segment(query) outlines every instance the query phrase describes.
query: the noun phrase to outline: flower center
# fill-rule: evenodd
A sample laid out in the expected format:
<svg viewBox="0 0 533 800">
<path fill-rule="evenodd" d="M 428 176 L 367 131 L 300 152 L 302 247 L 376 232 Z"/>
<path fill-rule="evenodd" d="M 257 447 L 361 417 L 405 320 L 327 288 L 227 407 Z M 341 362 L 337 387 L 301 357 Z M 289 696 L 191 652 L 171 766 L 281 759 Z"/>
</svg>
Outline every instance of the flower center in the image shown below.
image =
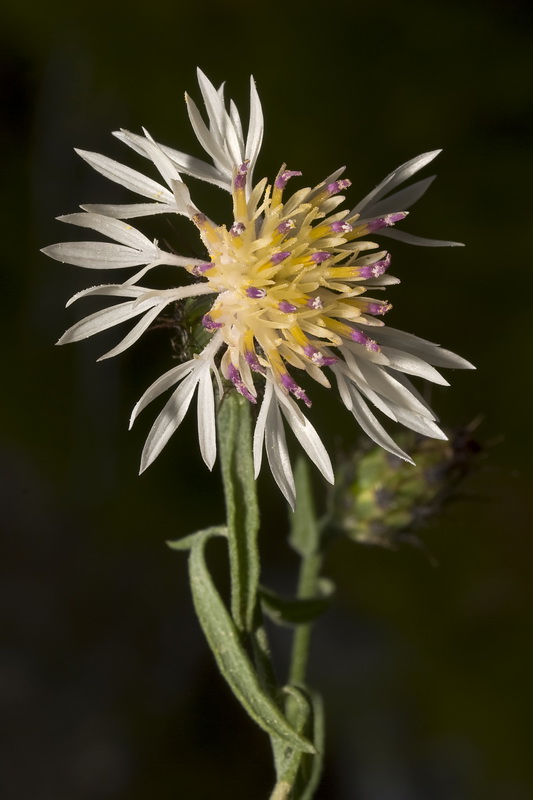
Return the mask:
<svg viewBox="0 0 533 800">
<path fill-rule="evenodd" d="M 390 306 L 378 300 L 358 299 L 367 291 L 360 281 L 381 275 L 390 263 L 386 252 L 360 258 L 360 252 L 377 247 L 373 242 L 354 241 L 372 230 L 395 223 L 391 216 L 366 225 L 356 226 L 358 215 L 350 216 L 347 210 L 331 214 L 343 199 L 338 194 L 351 184 L 347 179 L 300 190 L 283 203 L 283 193 L 289 178 L 302 174 L 282 167 L 272 187 L 264 179 L 246 196 L 246 180 L 248 165 L 245 161 L 238 170 L 233 181 L 233 203 L 234 221 L 230 228 L 215 225 L 199 212 L 193 218 L 209 254 L 210 261 L 190 269 L 198 276 L 204 277 L 217 296 L 209 313 L 204 316 L 203 323 L 208 330 L 219 329 L 227 346 L 221 369 L 245 396 L 254 401 L 256 393 L 250 370 L 263 373 L 267 367 L 285 390 L 309 403 L 305 394 L 288 373 L 286 364 L 305 370 L 322 383 L 327 383 L 319 369 L 337 361 L 326 348 L 340 345 L 345 337 L 370 349 L 378 349 L 378 345 L 350 323 L 383 324 L 366 316 L 383 314 Z"/>
</svg>

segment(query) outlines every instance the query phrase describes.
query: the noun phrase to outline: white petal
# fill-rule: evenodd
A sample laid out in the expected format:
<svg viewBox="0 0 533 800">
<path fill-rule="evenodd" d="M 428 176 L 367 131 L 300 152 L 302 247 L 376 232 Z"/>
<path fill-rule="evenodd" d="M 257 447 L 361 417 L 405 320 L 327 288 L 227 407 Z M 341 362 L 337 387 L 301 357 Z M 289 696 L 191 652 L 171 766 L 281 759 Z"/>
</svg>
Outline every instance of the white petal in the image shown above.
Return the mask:
<svg viewBox="0 0 533 800">
<path fill-rule="evenodd" d="M 419 402 L 405 387 L 385 370 L 381 367 L 362 360 L 357 364 L 371 388 L 378 392 L 384 397 L 403 408 L 409 409 L 419 415 L 426 417 L 428 416 L 427 407 Z"/>
<path fill-rule="evenodd" d="M 393 403 L 391 407 L 394 412 L 399 423 L 427 437 L 443 440 L 448 440 L 446 434 L 431 420 L 421 416 L 409 410 L 402 407 L 397 407 Z"/>
<path fill-rule="evenodd" d="M 231 178 L 233 164 L 207 127 L 203 121 L 196 105 L 192 99 L 186 95 L 187 108 L 191 124 L 196 135 L 201 145 L 212 158 L 219 170 L 223 169 L 226 174 Z"/>
<path fill-rule="evenodd" d="M 135 406 L 131 413 L 129 427 L 131 428 L 139 413 L 152 401 L 169 388 L 194 370 L 197 365 L 197 361 L 192 359 L 175 367 L 157 379 L 144 393 Z"/>
<path fill-rule="evenodd" d="M 410 463 L 414 463 L 410 457 L 400 449 L 387 433 L 370 410 L 358 391 L 351 383 L 348 388 L 350 392 L 352 401 L 352 412 L 364 432 L 375 442 L 389 452 Z"/>
<path fill-rule="evenodd" d="M 230 117 L 224 108 L 223 97 L 218 93 L 202 71 L 198 69 L 197 72 L 199 84 L 209 118 L 211 131 L 224 151 L 229 157 L 233 165 L 236 166 L 243 162 L 244 158 L 243 144 L 236 132 Z"/>
<path fill-rule="evenodd" d="M 431 239 L 417 236 L 404 231 L 393 228 L 383 228 L 378 231 L 376 235 L 383 236 L 401 241 L 405 243 L 418 246 L 435 247 L 455 246 L 464 247 L 463 243 L 451 241 Z"/>
<path fill-rule="evenodd" d="M 263 138 L 264 124 L 262 108 L 253 77 L 250 78 L 250 113 L 246 144 L 245 158 L 250 160 L 250 173 L 252 173 L 259 154 Z"/>
<path fill-rule="evenodd" d="M 282 421 L 277 402 L 275 398 L 272 382 L 267 380 L 265 387 L 265 392 L 260 412 L 255 426 L 253 447 L 255 475 L 257 479 L 261 466 L 263 441 L 265 445 L 267 457 L 272 474 L 278 486 L 293 509 L 295 502 L 295 485 Z"/>
<path fill-rule="evenodd" d="M 97 359 L 99 362 L 115 356 L 121 353 L 127 349 L 139 339 L 161 312 L 164 307 L 167 303 L 156 306 L 144 315 L 144 316 L 120 342 L 109 351 Z"/>
<path fill-rule="evenodd" d="M 199 382 L 197 408 L 198 418 L 198 432 L 200 448 L 203 459 L 210 470 L 212 469 L 216 458 L 217 447 L 216 438 L 215 406 L 213 386 L 212 382 L 210 364 L 203 369 Z"/>
<path fill-rule="evenodd" d="M 419 181 L 403 189 L 388 196 L 379 202 L 373 203 L 365 208 L 365 217 L 376 217 L 395 212 L 404 211 L 409 208 L 422 197 L 436 177 L 435 175 Z"/>
<path fill-rule="evenodd" d="M 75 213 L 58 217 L 57 220 L 75 225 L 92 229 L 120 243 L 138 250 L 152 253 L 152 257 L 157 257 L 158 251 L 156 246 L 143 234 L 128 224 L 108 216 L 95 213 L 86 212 L 82 213 Z"/>
<path fill-rule="evenodd" d="M 101 310 L 94 313 L 79 321 L 65 332 L 62 337 L 58 340 L 57 344 L 63 344 L 82 340 L 142 314 L 156 305 L 155 301 L 138 302 L 134 300 L 127 302 L 118 304 Z"/>
<path fill-rule="evenodd" d="M 108 204 L 84 204 L 79 206 L 86 211 L 111 217 L 117 219 L 129 219 L 147 216 L 164 213 L 175 213 L 175 208 L 167 204 L 155 203 L 123 204 L 118 204 L 114 205 Z"/>
<path fill-rule="evenodd" d="M 68 307 L 82 297 L 91 296 L 111 296 L 137 298 L 147 291 L 146 287 L 137 286 L 133 286 L 122 284 L 106 284 L 87 288 L 76 293 L 66 302 L 66 307 Z"/>
<path fill-rule="evenodd" d="M 404 350 L 420 357 L 427 362 L 435 366 L 455 368 L 472 369 L 476 369 L 471 363 L 452 352 L 442 348 L 437 344 L 431 342 L 409 333 L 392 328 L 387 325 L 375 332 L 375 338 L 381 344 L 390 345 Z"/>
<path fill-rule="evenodd" d="M 309 421 L 301 412 L 292 399 L 285 396 L 281 389 L 275 387 L 277 398 L 283 413 L 300 444 L 313 462 L 318 468 L 328 482 L 334 483 L 334 474 L 329 456 L 315 429 Z"/>
<path fill-rule="evenodd" d="M 96 170 L 109 179 L 135 192 L 159 202 L 164 202 L 173 205 L 174 200 L 172 195 L 166 188 L 140 173 L 105 156 L 95 153 L 76 149 L 76 152 Z"/>
<path fill-rule="evenodd" d="M 164 145 L 160 145 L 161 149 L 168 155 L 170 159 L 176 163 L 177 167 L 181 172 L 201 180 L 208 182 L 228 191 L 231 191 L 231 179 L 227 171 L 221 172 L 214 166 L 206 162 Z"/>
<path fill-rule="evenodd" d="M 141 457 L 140 474 L 144 471 L 157 457 L 181 423 L 191 403 L 201 373 L 197 368 L 186 377 L 172 395 L 155 421 L 148 435 Z"/>
<path fill-rule="evenodd" d="M 382 349 L 383 354 L 389 359 L 390 364 L 390 368 L 416 376 L 437 384 L 448 386 L 449 384 L 438 371 L 421 359 L 411 354 L 389 347 L 384 347 Z"/>
<path fill-rule="evenodd" d="M 435 158 L 442 150 L 436 150 L 422 154 L 410 160 L 399 167 L 392 172 L 367 195 L 354 208 L 351 213 L 363 213 L 372 202 L 376 203 L 379 199 L 398 185 L 408 179 Z"/>
<path fill-rule="evenodd" d="M 123 131 L 126 140 L 134 141 L 143 152 L 154 164 L 169 187 L 172 187 L 173 181 L 181 181 L 181 177 L 174 164 L 170 159 L 154 141 L 145 130 L 145 138 L 127 131 Z"/>
<path fill-rule="evenodd" d="M 253 443 L 254 476 L 257 480 L 261 468 L 264 438 L 269 407 L 272 401 L 273 393 L 272 383 L 268 380 L 265 385 L 264 394 L 254 430 Z"/>
<path fill-rule="evenodd" d="M 43 248 L 41 252 L 61 262 L 93 269 L 115 269 L 143 265 L 158 258 L 159 251 L 154 245 L 151 253 L 143 253 L 122 245 L 100 242 L 69 242 L 60 243 Z"/>
</svg>

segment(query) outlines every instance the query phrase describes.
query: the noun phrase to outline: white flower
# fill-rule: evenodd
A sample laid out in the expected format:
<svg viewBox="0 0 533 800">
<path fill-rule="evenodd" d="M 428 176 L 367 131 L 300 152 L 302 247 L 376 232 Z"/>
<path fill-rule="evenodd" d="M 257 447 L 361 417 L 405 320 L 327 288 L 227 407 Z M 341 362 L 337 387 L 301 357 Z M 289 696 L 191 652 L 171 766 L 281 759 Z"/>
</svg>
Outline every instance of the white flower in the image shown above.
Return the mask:
<svg viewBox="0 0 533 800">
<path fill-rule="evenodd" d="M 425 340 L 384 326 L 381 318 L 391 306 L 385 301 L 367 295 L 368 289 L 379 291 L 400 281 L 386 274 L 391 255 L 364 237 L 375 233 L 426 246 L 451 245 L 456 243 L 422 239 L 392 228 L 428 187 L 432 177 L 390 193 L 434 158 L 439 151 L 423 154 L 399 167 L 350 211 L 338 209 L 351 182 L 340 178 L 343 167 L 313 188 L 301 188 L 287 198 L 286 183 L 302 173 L 282 167 L 271 186 L 265 178 L 254 186 L 252 176 L 263 137 L 263 115 L 253 79 L 250 92 L 250 116 L 246 139 L 235 103 L 226 108 L 222 86 L 218 91 L 199 70 L 199 82 L 208 118 L 207 126 L 193 101 L 186 97 L 191 124 L 212 165 L 155 142 L 146 131 L 143 137 L 122 130 L 116 136 L 155 165 L 164 183 L 159 183 L 103 155 L 78 151 L 98 172 L 150 200 L 128 205 L 86 205 L 83 212 L 58 218 L 65 222 L 93 229 L 113 242 L 62 243 L 43 250 L 57 260 L 93 269 L 140 268 L 124 282 L 97 286 L 76 294 L 69 302 L 91 295 L 109 295 L 120 302 L 86 317 L 67 331 L 59 343 L 77 341 L 129 319 L 141 318 L 123 340 L 101 358 L 112 357 L 133 344 L 170 303 L 207 294 L 213 299 L 202 325 L 212 335 L 201 353 L 166 373 L 152 384 L 134 408 L 131 420 L 158 395 L 177 385 L 151 429 L 142 455 L 141 472 L 154 460 L 184 418 L 196 390 L 198 394 L 198 430 L 202 456 L 210 469 L 216 458 L 214 378 L 221 390 L 223 377 L 254 405 L 262 397 L 254 435 L 254 463 L 258 474 L 264 445 L 274 478 L 288 501 L 294 505 L 294 483 L 283 424 L 284 417 L 301 445 L 328 481 L 333 482 L 331 462 L 318 434 L 293 398 L 311 406 L 307 393 L 294 378 L 293 371 L 306 374 L 329 389 L 328 369 L 333 372 L 343 404 L 352 412 L 362 429 L 378 444 L 403 459 L 411 460 L 392 440 L 369 407 L 369 402 L 391 419 L 428 436 L 445 439 L 432 412 L 406 376 L 411 374 L 439 384 L 447 384 L 434 367 L 472 368 L 467 361 Z M 207 254 L 204 260 L 183 257 L 165 251 L 123 220 L 161 213 L 185 214 L 197 228 Z M 182 174 L 205 181 L 231 193 L 233 212 L 230 226 L 215 224 L 194 205 Z M 153 289 L 139 282 L 158 265 L 176 266 L 191 282 L 168 290 Z"/>
</svg>

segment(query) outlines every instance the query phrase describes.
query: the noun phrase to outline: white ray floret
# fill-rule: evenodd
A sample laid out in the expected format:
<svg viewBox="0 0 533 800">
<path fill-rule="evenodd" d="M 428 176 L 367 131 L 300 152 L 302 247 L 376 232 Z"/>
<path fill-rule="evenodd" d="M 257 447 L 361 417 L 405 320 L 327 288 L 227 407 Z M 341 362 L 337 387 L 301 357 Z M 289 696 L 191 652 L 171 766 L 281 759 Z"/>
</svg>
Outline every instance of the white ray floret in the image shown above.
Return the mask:
<svg viewBox="0 0 533 800">
<path fill-rule="evenodd" d="M 373 241 L 374 237 L 389 236 L 431 246 L 455 243 L 427 240 L 397 231 L 395 227 L 432 183 L 432 176 L 398 189 L 438 155 L 438 150 L 420 155 L 396 169 L 350 211 L 341 209 L 349 183 L 342 167 L 316 185 L 287 194 L 287 184 L 302 174 L 283 165 L 271 185 L 266 178 L 254 185 L 252 177 L 263 139 L 263 113 L 253 78 L 250 83 L 250 114 L 245 136 L 240 114 L 233 100 L 226 104 L 223 85 L 217 89 L 199 69 L 198 77 L 205 113 L 187 96 L 190 122 L 211 163 L 156 142 L 149 133 L 115 132 L 116 137 L 151 163 L 156 180 L 101 154 L 77 151 L 99 173 L 145 199 L 141 203 L 84 205 L 84 211 L 59 217 L 62 222 L 89 229 L 110 240 L 53 244 L 43 250 L 54 259 L 94 270 L 140 268 L 124 281 L 91 287 L 75 294 L 68 304 L 87 297 L 113 297 L 119 302 L 86 316 L 63 335 L 58 343 L 78 341 L 125 322 L 136 320 L 132 328 L 103 358 L 115 356 L 133 345 L 169 307 L 204 295 L 207 309 L 202 319 L 204 344 L 195 355 L 154 381 L 132 410 L 131 425 L 143 409 L 171 389 L 171 393 L 150 430 L 141 459 L 141 472 L 156 459 L 184 418 L 196 394 L 199 444 L 204 463 L 211 469 L 216 459 L 216 408 L 214 382 L 222 399 L 224 380 L 259 408 L 253 439 L 255 475 L 259 474 L 264 450 L 275 481 L 293 507 L 295 488 L 285 431 L 285 423 L 327 481 L 333 482 L 333 471 L 326 447 L 300 406 L 312 406 L 307 390 L 295 376 L 332 388 L 327 371 L 334 376 L 341 400 L 370 439 L 400 458 L 410 461 L 371 410 L 426 436 L 445 439 L 433 412 L 407 375 L 447 386 L 436 367 L 472 368 L 468 361 L 423 339 L 385 326 L 382 318 L 392 306 L 378 295 L 400 281 L 387 273 L 392 258 Z M 206 256 L 194 259 L 167 251 L 124 220 L 163 213 L 185 215 L 197 229 Z M 183 176 L 199 179 L 230 192 L 232 211 L 228 225 L 213 222 L 195 206 Z M 140 280 L 160 264 L 180 271 L 175 283 L 164 289 L 141 285 Z"/>
</svg>

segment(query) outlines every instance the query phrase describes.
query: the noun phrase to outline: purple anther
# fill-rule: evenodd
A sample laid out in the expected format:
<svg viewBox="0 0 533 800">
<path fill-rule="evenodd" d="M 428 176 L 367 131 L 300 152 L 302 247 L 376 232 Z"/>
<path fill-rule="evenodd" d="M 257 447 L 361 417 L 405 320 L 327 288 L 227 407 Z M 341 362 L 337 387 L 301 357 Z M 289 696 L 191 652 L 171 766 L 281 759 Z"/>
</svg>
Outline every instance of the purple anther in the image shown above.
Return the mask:
<svg viewBox="0 0 533 800">
<path fill-rule="evenodd" d="M 253 370 L 262 374 L 265 374 L 265 369 L 260 363 L 254 351 L 246 350 L 244 355 L 246 361 L 251 368 Z"/>
<path fill-rule="evenodd" d="M 278 176 L 275 181 L 275 188 L 280 190 L 284 189 L 288 181 L 291 177 L 300 176 L 302 175 L 302 171 L 286 170 Z"/>
<path fill-rule="evenodd" d="M 245 225 L 241 222 L 234 222 L 229 231 L 232 236 L 237 237 L 235 236 L 240 236 L 245 230 Z"/>
<path fill-rule="evenodd" d="M 282 251 L 272 255 L 270 260 L 273 265 L 277 265 L 281 263 L 287 259 L 291 254 L 289 251 Z"/>
<path fill-rule="evenodd" d="M 207 220 L 207 219 L 206 215 L 200 212 L 193 216 L 193 221 L 196 225 L 200 226 L 205 224 Z"/>
<path fill-rule="evenodd" d="M 360 277 L 369 278 L 378 277 L 386 271 L 390 265 L 391 261 L 391 257 L 388 252 L 384 259 L 380 260 L 368 265 L 359 268 Z"/>
<path fill-rule="evenodd" d="M 376 315 L 383 315 L 392 308 L 392 305 L 387 303 L 383 304 L 373 302 L 369 302 L 366 307 L 366 311 L 371 314 Z"/>
<path fill-rule="evenodd" d="M 376 341 L 368 337 L 360 331 L 354 328 L 351 334 L 351 339 L 356 342 L 364 346 L 369 351 L 379 352 L 380 348 Z"/>
<path fill-rule="evenodd" d="M 308 299 L 306 302 L 306 306 L 312 309 L 317 310 L 322 309 L 323 307 L 323 303 L 320 297 L 316 296 L 318 297 L 313 297 Z"/>
<path fill-rule="evenodd" d="M 336 233 L 348 233 L 352 231 L 354 227 L 350 223 L 339 220 L 340 221 L 333 222 L 330 226 L 331 230 Z"/>
<path fill-rule="evenodd" d="M 351 186 L 351 181 L 348 179 L 342 179 L 331 183 L 327 187 L 327 191 L 330 196 L 335 194 L 346 189 Z"/>
<path fill-rule="evenodd" d="M 249 162 L 245 160 L 240 166 L 234 179 L 234 189 L 238 190 L 244 188 L 246 183 L 246 179 L 249 167 Z"/>
<path fill-rule="evenodd" d="M 392 226 L 403 219 L 407 216 L 407 212 L 398 212 L 396 213 L 388 214 L 382 217 L 379 217 L 366 224 L 366 226 L 369 232 L 374 232 L 384 227 Z"/>
<path fill-rule="evenodd" d="M 204 263 L 202 264 L 198 264 L 193 266 L 192 270 L 192 274 L 198 277 L 203 276 L 205 272 L 211 269 L 214 265 L 211 263 Z"/>
<path fill-rule="evenodd" d="M 297 306 L 292 304 L 287 301 L 280 301 L 278 304 L 278 309 L 284 313 L 294 313 L 298 310 Z"/>
<path fill-rule="evenodd" d="M 362 344 L 360 345 L 366 346 L 369 338 L 358 329 L 353 329 L 351 335 L 350 333 L 350 338 L 357 343 Z"/>
<path fill-rule="evenodd" d="M 267 293 L 264 288 L 258 288 L 251 286 L 246 289 L 246 294 L 249 298 L 256 299 L 260 299 L 265 297 Z"/>
<path fill-rule="evenodd" d="M 318 251 L 311 255 L 311 260 L 317 264 L 321 264 L 326 260 L 331 257 L 331 253 L 323 251 Z"/>
<path fill-rule="evenodd" d="M 296 223 L 293 219 L 289 219 L 282 223 L 277 226 L 277 230 L 280 234 L 284 235 L 290 230 L 294 229 L 296 227 Z"/>
<path fill-rule="evenodd" d="M 243 381 L 239 371 L 231 362 L 228 368 L 228 377 L 234 385 L 238 392 L 251 402 L 256 403 L 256 399 L 250 392 L 247 388 Z"/>
<path fill-rule="evenodd" d="M 330 366 L 339 360 L 335 357 L 328 357 L 324 356 L 318 349 L 311 345 L 306 345 L 303 349 L 306 356 L 316 365 L 320 367 L 325 366 Z"/>
<path fill-rule="evenodd" d="M 310 408 L 312 404 L 305 392 L 294 380 L 288 373 L 283 373 L 281 376 L 281 381 L 284 387 L 290 392 L 298 399 L 302 400 Z"/>
<path fill-rule="evenodd" d="M 203 316 L 202 321 L 203 326 L 209 331 L 212 331 L 223 327 L 223 323 L 219 323 L 215 321 L 209 313 L 208 313 Z"/>
</svg>

